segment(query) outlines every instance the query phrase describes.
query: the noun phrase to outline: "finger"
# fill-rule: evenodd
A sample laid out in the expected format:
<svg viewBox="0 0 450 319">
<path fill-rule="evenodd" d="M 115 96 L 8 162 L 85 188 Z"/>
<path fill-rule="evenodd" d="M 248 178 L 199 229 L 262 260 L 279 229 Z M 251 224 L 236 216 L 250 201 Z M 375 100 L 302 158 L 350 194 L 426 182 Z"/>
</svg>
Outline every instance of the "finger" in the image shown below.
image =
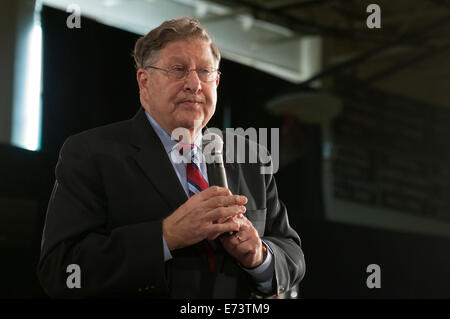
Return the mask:
<svg viewBox="0 0 450 319">
<path fill-rule="evenodd" d="M 211 208 L 222 207 L 237 205 L 243 205 L 247 204 L 248 200 L 247 197 L 239 195 L 229 195 L 227 196 L 215 196 L 210 198 L 206 200 L 206 205 Z"/>
<path fill-rule="evenodd" d="M 231 217 L 244 213 L 246 210 L 245 206 L 231 206 L 227 207 L 219 207 L 212 210 L 207 213 L 206 219 L 209 221 L 216 221 L 220 219 L 225 219 L 229 217 Z"/>
<path fill-rule="evenodd" d="M 240 229 L 239 233 L 241 233 L 241 234 L 240 238 L 244 238 L 250 242 L 253 243 L 258 243 L 262 240 L 261 239 L 256 229 L 251 225 L 251 227 L 247 228 L 244 227 L 246 226 L 241 226 Z"/>
<path fill-rule="evenodd" d="M 233 218 L 239 219 L 240 224 L 241 226 L 240 231 L 245 232 L 256 230 L 250 220 L 248 220 L 246 216 L 243 215 L 239 216 L 239 215 Z"/>
<path fill-rule="evenodd" d="M 203 206 L 205 201 L 206 201 L 210 198 L 216 197 L 219 196 L 230 196 L 231 192 L 227 189 L 222 187 L 214 186 L 212 186 L 190 197 L 182 206 L 184 205 L 187 209 L 187 210 L 184 215 L 193 208 L 197 206 Z"/>
<path fill-rule="evenodd" d="M 233 243 L 237 246 L 242 244 L 248 240 L 243 237 L 241 232 L 237 232 L 239 233 L 234 234 L 233 239 Z"/>
<path fill-rule="evenodd" d="M 231 221 L 226 223 L 218 224 L 214 224 L 210 226 L 210 229 L 208 238 L 212 240 L 216 239 L 216 238 L 225 233 L 227 233 L 233 231 L 238 231 L 239 227 L 240 226 L 236 223 Z"/>
<path fill-rule="evenodd" d="M 242 212 L 241 214 L 236 215 L 231 217 L 221 218 L 215 221 L 215 223 L 222 223 L 228 221 L 230 219 L 232 219 L 237 222 L 241 225 L 243 222 L 242 218 L 243 216 Z"/>
<path fill-rule="evenodd" d="M 239 224 L 239 233 L 242 234 L 244 230 L 246 233 L 248 228 L 249 230 L 249 228 L 246 224 L 245 226 L 245 222 L 243 218 L 243 214 L 240 214 L 230 217 L 221 218 L 213 222 L 216 223 L 222 223 L 232 220 L 237 223 Z M 236 233 L 232 234 L 235 235 Z"/>
<path fill-rule="evenodd" d="M 218 196 L 231 196 L 232 194 L 230 190 L 226 188 L 217 186 L 211 186 L 196 195 L 199 199 L 203 200 L 207 200 L 210 198 Z"/>
</svg>

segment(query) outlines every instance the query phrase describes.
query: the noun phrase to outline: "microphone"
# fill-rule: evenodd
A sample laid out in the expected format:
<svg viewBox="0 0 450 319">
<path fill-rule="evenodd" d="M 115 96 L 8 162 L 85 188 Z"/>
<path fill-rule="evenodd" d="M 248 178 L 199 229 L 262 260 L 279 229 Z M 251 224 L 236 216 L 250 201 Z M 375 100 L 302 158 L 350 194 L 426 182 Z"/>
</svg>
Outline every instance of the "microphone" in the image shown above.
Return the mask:
<svg viewBox="0 0 450 319">
<path fill-rule="evenodd" d="M 223 161 L 223 141 L 221 137 L 215 133 L 211 132 L 206 134 L 202 138 L 202 151 L 204 155 L 206 160 L 208 177 L 209 185 L 214 186 L 212 185 L 223 187 L 228 189 L 228 186 L 226 174 Z"/>
<path fill-rule="evenodd" d="M 223 141 L 220 135 L 212 132 L 209 132 L 202 136 L 202 151 L 204 155 L 206 160 L 207 170 L 209 185 L 214 186 L 212 185 L 223 187 L 229 189 L 225 170 L 223 160 Z M 235 232 L 231 231 L 220 236 L 232 236 Z"/>
</svg>

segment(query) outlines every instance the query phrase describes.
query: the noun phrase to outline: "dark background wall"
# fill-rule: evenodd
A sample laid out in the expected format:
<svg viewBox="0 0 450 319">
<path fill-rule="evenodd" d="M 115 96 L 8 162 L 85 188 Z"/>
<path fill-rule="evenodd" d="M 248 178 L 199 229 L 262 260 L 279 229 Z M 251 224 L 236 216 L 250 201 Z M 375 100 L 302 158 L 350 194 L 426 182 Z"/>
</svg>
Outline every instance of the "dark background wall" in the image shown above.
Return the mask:
<svg viewBox="0 0 450 319">
<path fill-rule="evenodd" d="M 137 35 L 108 27 L 86 18 L 81 29 L 69 29 L 65 27 L 67 14 L 44 6 L 42 17 L 44 37 L 44 61 L 43 130 L 42 151 L 30 152 L 0 144 L 0 255 L 0 297 L 33 298 L 46 298 L 45 294 L 40 287 L 35 274 L 39 253 L 40 239 L 48 201 L 54 181 L 54 169 L 62 143 L 69 135 L 97 126 L 133 117 L 139 106 L 138 92 L 131 54 Z M 321 136 L 319 127 L 296 122 L 296 132 L 281 129 L 281 155 L 288 146 L 287 141 L 290 134 L 298 134 L 300 152 L 295 160 L 282 166 L 276 176 L 281 199 L 287 204 L 291 222 L 301 236 L 307 264 L 307 274 L 300 286 L 300 296 L 306 298 L 450 298 L 450 239 L 410 234 L 325 221 L 323 210 L 321 176 Z M 220 84 L 217 111 L 209 126 L 223 128 L 225 123 L 231 127 L 285 127 L 293 120 L 274 116 L 265 111 L 264 105 L 271 98 L 284 93 L 299 90 L 295 85 L 258 71 L 224 59 L 221 64 L 222 78 Z M 375 263 L 382 268 L 381 289 L 369 290 L 366 285 L 366 266 Z"/>
</svg>

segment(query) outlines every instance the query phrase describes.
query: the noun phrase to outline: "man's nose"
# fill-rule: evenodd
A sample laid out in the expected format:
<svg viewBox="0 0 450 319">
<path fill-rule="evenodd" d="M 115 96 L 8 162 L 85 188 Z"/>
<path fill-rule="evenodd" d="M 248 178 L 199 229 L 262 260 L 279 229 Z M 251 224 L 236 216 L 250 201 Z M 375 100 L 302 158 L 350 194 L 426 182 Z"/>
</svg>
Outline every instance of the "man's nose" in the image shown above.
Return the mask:
<svg viewBox="0 0 450 319">
<path fill-rule="evenodd" d="M 184 89 L 189 91 L 195 94 L 196 93 L 201 90 L 201 82 L 196 71 L 195 70 L 191 70 L 187 75 L 185 81 Z"/>
</svg>

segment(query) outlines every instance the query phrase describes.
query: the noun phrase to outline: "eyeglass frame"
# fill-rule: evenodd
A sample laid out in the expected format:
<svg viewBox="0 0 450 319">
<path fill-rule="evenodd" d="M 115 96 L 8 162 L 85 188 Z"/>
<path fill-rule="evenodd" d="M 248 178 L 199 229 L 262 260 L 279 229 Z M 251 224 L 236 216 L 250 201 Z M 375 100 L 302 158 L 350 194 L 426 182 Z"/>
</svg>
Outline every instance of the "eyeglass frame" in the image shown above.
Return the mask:
<svg viewBox="0 0 450 319">
<path fill-rule="evenodd" d="M 203 81 L 201 80 L 198 72 L 201 69 L 186 69 L 185 74 L 184 76 L 176 80 L 180 80 L 188 78 L 187 77 L 191 71 L 195 71 L 201 82 L 206 83 L 210 83 L 216 81 L 221 74 L 221 70 L 220 72 L 219 69 L 213 69 L 213 71 L 211 71 L 207 70 L 210 72 L 216 72 L 217 74 L 216 78 L 210 81 Z M 172 68 L 173 69 L 168 69 L 154 66 L 151 65 L 149 66 L 144 67 L 144 69 L 148 68 L 152 68 L 158 70 L 165 71 L 167 76 L 170 78 L 169 73 L 171 71 L 172 71 L 175 66 L 170 67 Z"/>
</svg>

